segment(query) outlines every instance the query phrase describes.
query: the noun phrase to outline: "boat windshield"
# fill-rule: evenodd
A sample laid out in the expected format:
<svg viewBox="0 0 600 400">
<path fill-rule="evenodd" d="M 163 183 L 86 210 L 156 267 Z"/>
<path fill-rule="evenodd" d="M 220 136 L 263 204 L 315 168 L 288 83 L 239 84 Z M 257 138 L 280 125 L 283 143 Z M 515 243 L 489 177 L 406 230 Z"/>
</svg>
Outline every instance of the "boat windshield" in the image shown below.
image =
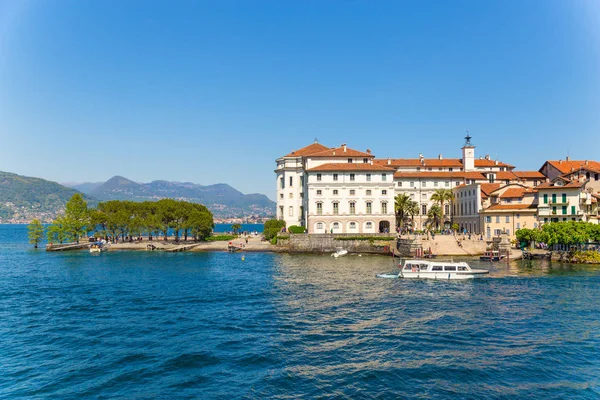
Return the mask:
<svg viewBox="0 0 600 400">
<path fill-rule="evenodd" d="M 434 265 L 431 270 L 434 271 L 441 271 L 443 270 L 442 266 L 438 266 Z"/>
<path fill-rule="evenodd" d="M 458 271 L 468 271 L 467 267 L 463 266 L 458 266 Z"/>
<path fill-rule="evenodd" d="M 456 266 L 445 266 L 444 269 L 446 271 L 456 271 Z"/>
</svg>

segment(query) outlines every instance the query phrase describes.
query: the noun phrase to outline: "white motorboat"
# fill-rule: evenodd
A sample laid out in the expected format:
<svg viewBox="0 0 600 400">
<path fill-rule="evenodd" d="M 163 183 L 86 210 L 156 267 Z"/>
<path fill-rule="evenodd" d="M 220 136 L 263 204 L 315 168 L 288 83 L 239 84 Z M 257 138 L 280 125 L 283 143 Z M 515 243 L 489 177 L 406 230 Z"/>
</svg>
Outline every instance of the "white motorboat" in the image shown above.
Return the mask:
<svg viewBox="0 0 600 400">
<path fill-rule="evenodd" d="M 418 260 L 406 260 L 403 266 L 400 265 L 401 269 L 398 274 L 380 274 L 376 277 L 385 278 L 420 278 L 425 279 L 456 280 L 478 278 L 488 274 L 489 270 L 477 269 L 473 269 L 465 262 L 440 261 Z"/>
<path fill-rule="evenodd" d="M 109 243 L 103 240 L 102 241 L 98 241 L 90 244 L 90 253 L 99 253 L 107 251 L 109 246 Z"/>
<path fill-rule="evenodd" d="M 347 255 L 348 253 L 348 251 L 342 248 L 336 248 L 336 250 L 331 256 L 336 258 Z"/>
</svg>

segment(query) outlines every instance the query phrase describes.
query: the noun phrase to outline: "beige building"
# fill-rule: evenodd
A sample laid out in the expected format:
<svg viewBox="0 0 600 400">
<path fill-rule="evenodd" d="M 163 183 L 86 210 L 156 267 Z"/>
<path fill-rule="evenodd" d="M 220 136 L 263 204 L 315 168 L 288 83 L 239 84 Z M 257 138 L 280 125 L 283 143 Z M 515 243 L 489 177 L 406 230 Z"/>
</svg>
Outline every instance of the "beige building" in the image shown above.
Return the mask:
<svg viewBox="0 0 600 400">
<path fill-rule="evenodd" d="M 510 184 L 501 187 L 491 192 L 485 207 L 480 211 L 482 232 L 486 239 L 490 239 L 494 236 L 499 236 L 502 232 L 506 232 L 514 240 L 516 231 L 522 228 L 527 228 L 531 229 L 539 227 L 536 215 L 537 211 L 538 194 L 536 189 L 531 188 L 521 184 Z"/>
</svg>

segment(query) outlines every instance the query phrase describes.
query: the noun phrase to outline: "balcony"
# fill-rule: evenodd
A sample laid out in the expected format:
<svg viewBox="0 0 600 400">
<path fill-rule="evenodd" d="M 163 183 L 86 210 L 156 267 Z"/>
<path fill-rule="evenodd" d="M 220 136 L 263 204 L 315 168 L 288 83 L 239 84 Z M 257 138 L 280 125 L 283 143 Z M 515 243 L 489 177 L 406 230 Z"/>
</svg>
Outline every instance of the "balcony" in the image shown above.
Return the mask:
<svg viewBox="0 0 600 400">
<path fill-rule="evenodd" d="M 556 212 L 552 212 L 552 210 L 551 209 L 546 207 L 546 208 L 541 207 L 539 208 L 538 209 L 538 215 L 541 216 L 547 216 L 556 215 Z"/>
<path fill-rule="evenodd" d="M 555 201 L 549 201 L 548 204 L 550 206 L 567 206 L 569 205 L 569 201 L 567 200 L 563 202 L 562 200 L 560 200 Z"/>
</svg>

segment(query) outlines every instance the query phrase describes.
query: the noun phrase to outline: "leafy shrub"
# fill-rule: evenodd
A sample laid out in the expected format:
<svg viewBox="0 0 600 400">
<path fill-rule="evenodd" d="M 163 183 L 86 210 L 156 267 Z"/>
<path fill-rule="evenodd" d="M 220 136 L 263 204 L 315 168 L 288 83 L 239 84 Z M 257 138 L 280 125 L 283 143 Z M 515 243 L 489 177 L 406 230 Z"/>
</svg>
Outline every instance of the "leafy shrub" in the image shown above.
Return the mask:
<svg viewBox="0 0 600 400">
<path fill-rule="evenodd" d="M 271 240 L 276 237 L 278 233 L 282 231 L 283 228 L 285 228 L 285 221 L 281 220 L 276 220 L 272 219 L 267 221 L 264 224 L 264 230 L 263 234 L 266 240 Z"/>
<path fill-rule="evenodd" d="M 366 240 L 372 241 L 379 240 L 386 241 L 390 240 L 394 240 L 397 238 L 392 236 L 386 237 L 363 236 L 362 236 L 348 236 L 344 237 L 335 237 L 334 240 L 346 241 L 351 240 L 368 241 Z"/>
<path fill-rule="evenodd" d="M 288 228 L 289 233 L 290 232 L 296 234 L 301 234 L 305 232 L 305 227 L 293 225 Z"/>
<path fill-rule="evenodd" d="M 207 241 L 230 241 L 236 238 L 236 236 L 234 235 L 217 235 L 213 236 L 210 236 L 205 239 Z"/>
</svg>

